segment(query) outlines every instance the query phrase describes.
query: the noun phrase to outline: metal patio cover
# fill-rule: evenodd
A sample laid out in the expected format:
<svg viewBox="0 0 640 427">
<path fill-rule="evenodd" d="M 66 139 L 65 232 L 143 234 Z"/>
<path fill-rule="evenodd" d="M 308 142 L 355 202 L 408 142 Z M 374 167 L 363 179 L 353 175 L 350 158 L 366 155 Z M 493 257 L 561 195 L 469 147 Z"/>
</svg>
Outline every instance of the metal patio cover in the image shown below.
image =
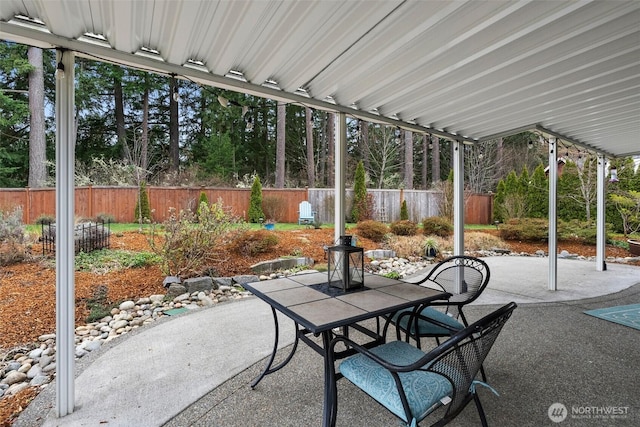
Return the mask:
<svg viewBox="0 0 640 427">
<path fill-rule="evenodd" d="M 346 113 L 366 119 L 401 124 L 404 128 L 470 142 L 480 141 L 533 128 L 568 142 L 582 145 L 612 157 L 640 154 L 640 1 L 409 1 L 387 0 L 348 1 L 82 0 L 2 0 L 0 7 L 0 35 L 4 39 L 47 48 L 62 47 L 86 56 L 187 78 L 200 83 Z"/>
</svg>

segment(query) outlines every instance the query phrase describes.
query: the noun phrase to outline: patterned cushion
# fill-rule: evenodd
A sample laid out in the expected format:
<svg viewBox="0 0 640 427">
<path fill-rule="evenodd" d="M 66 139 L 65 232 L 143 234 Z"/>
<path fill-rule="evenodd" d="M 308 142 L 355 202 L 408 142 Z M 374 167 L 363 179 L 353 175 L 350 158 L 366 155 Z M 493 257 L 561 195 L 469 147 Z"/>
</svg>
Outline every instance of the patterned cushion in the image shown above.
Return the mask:
<svg viewBox="0 0 640 427">
<path fill-rule="evenodd" d="M 408 424 L 414 420 L 407 420 L 395 382 L 390 372 L 363 354 L 357 354 L 343 361 L 340 365 L 340 373 Z M 453 390 L 451 383 L 444 377 L 432 372 L 415 371 L 399 374 L 413 418 L 419 421 L 440 405 L 441 399 L 452 394 Z M 426 354 L 406 342 L 394 341 L 372 349 L 371 352 L 391 363 L 398 365 L 406 365 L 416 361 Z"/>
<path fill-rule="evenodd" d="M 454 318 L 440 311 L 430 307 L 427 307 L 421 311 L 421 315 L 425 317 L 431 318 L 441 323 L 448 325 L 456 330 L 460 330 L 464 328 L 464 325 Z M 418 323 L 419 335 L 423 336 L 452 335 L 452 332 L 433 323 L 419 319 Z M 407 330 L 407 325 L 411 316 L 405 315 L 400 320 L 400 326 L 405 330 Z M 415 336 L 415 327 L 412 323 L 410 334 Z M 394 322 L 402 312 L 401 311 L 394 316 Z M 412 309 L 408 309 L 403 312 L 410 311 Z"/>
</svg>

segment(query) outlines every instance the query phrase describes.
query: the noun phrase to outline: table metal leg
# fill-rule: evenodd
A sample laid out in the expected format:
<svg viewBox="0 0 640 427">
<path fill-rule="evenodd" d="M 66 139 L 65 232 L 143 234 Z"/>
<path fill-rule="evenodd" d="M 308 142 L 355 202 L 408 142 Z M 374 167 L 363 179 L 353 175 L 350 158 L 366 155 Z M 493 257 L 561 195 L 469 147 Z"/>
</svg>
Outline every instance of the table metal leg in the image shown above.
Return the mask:
<svg viewBox="0 0 640 427">
<path fill-rule="evenodd" d="M 299 325 L 294 322 L 295 330 L 295 339 L 291 351 L 284 361 L 272 368 L 278 348 L 279 340 L 279 324 L 276 310 L 272 307 L 271 307 L 274 320 L 275 334 L 274 345 L 271 356 L 270 356 L 264 369 L 260 375 L 251 383 L 251 388 L 254 389 L 261 380 L 267 375 L 277 371 L 285 366 L 292 358 L 296 351 L 299 342 L 298 333 Z"/>
<path fill-rule="evenodd" d="M 334 372 L 335 369 L 333 365 L 334 363 L 330 354 L 331 331 L 326 331 L 322 333 L 323 347 L 325 349 L 324 356 L 324 395 L 323 418 L 323 427 L 332 427 L 336 425 L 337 409 L 337 389 L 336 380 Z"/>
</svg>

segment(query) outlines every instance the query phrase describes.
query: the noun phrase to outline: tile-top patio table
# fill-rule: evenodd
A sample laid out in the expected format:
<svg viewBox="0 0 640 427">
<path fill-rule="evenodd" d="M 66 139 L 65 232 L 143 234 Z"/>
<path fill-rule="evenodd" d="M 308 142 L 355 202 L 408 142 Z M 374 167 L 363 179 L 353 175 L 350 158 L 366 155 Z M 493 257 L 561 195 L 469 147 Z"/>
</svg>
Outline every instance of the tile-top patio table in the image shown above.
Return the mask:
<svg viewBox="0 0 640 427">
<path fill-rule="evenodd" d="M 250 387 L 254 388 L 264 377 L 284 367 L 292 359 L 300 339 L 324 357 L 324 392 L 323 425 L 327 426 L 331 424 L 330 415 L 336 397 L 332 391 L 334 379 L 328 365 L 333 362 L 327 352 L 334 328 L 343 328 L 348 335 L 348 328 L 353 328 L 374 339 L 364 346 L 374 346 L 384 341 L 384 333 L 380 333 L 379 321 L 375 332 L 355 323 L 383 316 L 405 308 L 413 307 L 416 311 L 433 301 L 448 298 L 450 294 L 376 275 L 365 274 L 364 288 L 346 292 L 339 288 L 329 286 L 327 273 L 314 272 L 258 282 L 249 283 L 243 286 L 271 306 L 275 325 L 275 341 L 272 353 L 261 375 L 253 381 Z M 296 337 L 290 353 L 278 366 L 272 367 L 277 352 L 279 336 L 279 328 L 276 310 L 295 321 Z M 318 345 L 309 335 L 322 336 L 322 346 Z M 343 352 L 343 357 L 351 353 L 348 349 Z"/>
</svg>

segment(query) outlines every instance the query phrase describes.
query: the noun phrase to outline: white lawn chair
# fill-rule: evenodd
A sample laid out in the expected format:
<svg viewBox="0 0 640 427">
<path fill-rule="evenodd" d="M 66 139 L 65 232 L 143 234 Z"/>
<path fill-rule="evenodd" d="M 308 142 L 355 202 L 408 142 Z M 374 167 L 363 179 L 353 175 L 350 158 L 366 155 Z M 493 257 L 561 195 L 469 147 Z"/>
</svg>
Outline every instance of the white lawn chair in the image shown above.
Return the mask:
<svg viewBox="0 0 640 427">
<path fill-rule="evenodd" d="M 311 224 L 315 222 L 315 216 L 316 212 L 312 210 L 311 204 L 307 201 L 302 201 L 299 205 L 299 217 L 298 224 Z"/>
</svg>

